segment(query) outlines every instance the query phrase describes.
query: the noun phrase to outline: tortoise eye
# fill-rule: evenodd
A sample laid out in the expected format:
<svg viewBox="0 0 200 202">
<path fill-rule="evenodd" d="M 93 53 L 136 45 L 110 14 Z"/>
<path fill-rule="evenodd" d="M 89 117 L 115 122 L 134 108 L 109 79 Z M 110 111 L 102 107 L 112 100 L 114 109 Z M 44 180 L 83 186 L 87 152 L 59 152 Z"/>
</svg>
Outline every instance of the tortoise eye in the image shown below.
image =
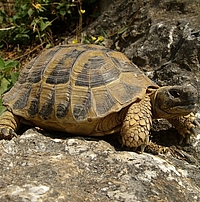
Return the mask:
<svg viewBox="0 0 200 202">
<path fill-rule="evenodd" d="M 169 93 L 175 98 L 179 98 L 180 96 L 180 92 L 176 90 L 169 90 Z"/>
</svg>

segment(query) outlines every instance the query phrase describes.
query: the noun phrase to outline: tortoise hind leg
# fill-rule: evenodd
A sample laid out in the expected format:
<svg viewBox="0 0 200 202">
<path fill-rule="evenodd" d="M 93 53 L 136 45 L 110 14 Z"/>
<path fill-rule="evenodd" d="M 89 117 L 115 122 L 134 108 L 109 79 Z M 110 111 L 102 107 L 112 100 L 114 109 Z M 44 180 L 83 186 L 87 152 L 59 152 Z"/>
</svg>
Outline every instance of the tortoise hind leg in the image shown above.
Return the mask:
<svg viewBox="0 0 200 202">
<path fill-rule="evenodd" d="M 122 143 L 128 147 L 132 148 L 136 148 L 141 147 L 141 152 L 143 152 L 145 148 L 149 141 L 149 134 L 150 128 L 152 124 L 152 118 L 151 105 L 150 98 L 148 95 L 139 102 L 133 103 L 129 108 L 123 123 L 122 126 L 121 133 L 122 139 Z"/>
<path fill-rule="evenodd" d="M 9 111 L 5 111 L 0 117 L 0 139 L 10 139 L 14 136 L 16 136 L 15 130 L 16 131 L 18 129 L 20 121 L 20 118 Z"/>
</svg>

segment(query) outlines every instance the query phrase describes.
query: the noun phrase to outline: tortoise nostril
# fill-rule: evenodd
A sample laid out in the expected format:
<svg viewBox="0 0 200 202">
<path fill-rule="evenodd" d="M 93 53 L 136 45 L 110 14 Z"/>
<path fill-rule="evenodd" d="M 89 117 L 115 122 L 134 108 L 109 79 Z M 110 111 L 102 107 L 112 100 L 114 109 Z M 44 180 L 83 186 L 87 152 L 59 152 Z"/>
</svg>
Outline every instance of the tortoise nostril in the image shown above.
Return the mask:
<svg viewBox="0 0 200 202">
<path fill-rule="evenodd" d="M 180 92 L 176 90 L 169 90 L 169 93 L 175 98 L 179 98 L 180 96 Z"/>
</svg>

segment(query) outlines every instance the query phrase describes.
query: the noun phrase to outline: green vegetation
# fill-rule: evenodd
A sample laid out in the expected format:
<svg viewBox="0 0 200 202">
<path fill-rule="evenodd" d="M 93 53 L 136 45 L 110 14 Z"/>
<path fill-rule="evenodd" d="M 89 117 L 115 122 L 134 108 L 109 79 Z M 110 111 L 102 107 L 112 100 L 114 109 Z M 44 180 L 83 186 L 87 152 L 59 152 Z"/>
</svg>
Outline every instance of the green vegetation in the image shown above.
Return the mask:
<svg viewBox="0 0 200 202">
<path fill-rule="evenodd" d="M 28 45 L 32 42 L 38 42 L 42 44 L 46 44 L 47 47 L 54 45 L 52 26 L 54 21 L 57 23 L 65 24 L 66 28 L 68 25 L 68 18 L 72 22 L 76 22 L 78 16 L 77 9 L 77 5 L 68 0 L 63 0 L 56 2 L 52 0 L 38 0 L 37 3 L 33 1 L 29 0 L 15 0 L 13 11 L 8 12 L 4 10 L 0 10 L 0 48 L 5 46 L 7 44 L 14 44 L 16 43 Z M 75 17 L 72 17 L 72 13 Z"/>
<path fill-rule="evenodd" d="M 11 60 L 5 61 L 1 58 L 0 59 L 0 115 L 4 112 L 6 108 L 3 106 L 2 105 L 2 97 L 3 93 L 7 92 L 14 84 L 16 81 L 18 77 L 19 73 L 17 71 L 16 73 L 16 68 L 18 71 L 19 67 L 19 62 Z"/>
<path fill-rule="evenodd" d="M 33 45 L 36 49 L 38 45 L 44 48 L 48 48 L 53 46 L 61 40 L 60 38 L 64 32 L 66 38 L 68 34 L 74 35 L 73 43 L 82 42 L 91 43 L 95 43 L 103 41 L 103 36 L 95 37 L 91 36 L 87 39 L 81 37 L 82 27 L 87 25 L 86 20 L 95 18 L 99 15 L 93 11 L 92 7 L 98 0 L 61 0 L 57 1 L 51 0 L 15 0 L 14 3 L 13 8 L 9 9 L 0 9 L 0 49 L 4 50 L 5 53 L 7 49 L 9 52 L 16 51 L 23 52 L 24 48 L 26 53 L 22 56 L 25 57 Z M 11 60 L 4 61 L 0 56 L 0 114 L 6 109 L 2 104 L 2 95 L 12 87 L 17 79 L 19 70 L 19 62 Z"/>
</svg>

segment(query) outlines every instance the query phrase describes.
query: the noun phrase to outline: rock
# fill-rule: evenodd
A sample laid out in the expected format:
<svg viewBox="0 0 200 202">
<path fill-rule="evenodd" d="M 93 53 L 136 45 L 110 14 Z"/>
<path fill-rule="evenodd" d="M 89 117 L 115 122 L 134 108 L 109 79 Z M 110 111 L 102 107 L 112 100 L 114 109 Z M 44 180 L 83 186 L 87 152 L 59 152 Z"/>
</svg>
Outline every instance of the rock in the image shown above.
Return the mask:
<svg viewBox="0 0 200 202">
<path fill-rule="evenodd" d="M 192 202 L 200 200 L 200 174 L 198 165 L 188 163 L 186 160 L 179 159 L 167 154 L 163 155 L 139 154 L 134 152 L 122 151 L 116 151 L 112 145 L 102 140 L 89 140 L 81 138 L 50 138 L 47 133 L 41 134 L 34 129 L 30 129 L 22 135 L 9 141 L 4 139 L 0 143 L 1 158 L 0 165 L 1 170 L 0 175 L 0 201 L 68 201 L 72 202 L 83 201 L 124 201 L 128 202 L 137 201 L 190 201 Z"/>
<path fill-rule="evenodd" d="M 85 201 L 117 201 L 122 202 L 151 201 L 196 202 L 200 201 L 200 135 L 191 139 L 191 145 L 181 147 L 178 143 L 178 134 L 169 124 L 162 120 L 156 120 L 151 133 L 151 143 L 144 154 L 128 151 L 118 145 L 113 136 L 98 139 L 75 137 L 65 137 L 60 134 L 48 133 L 34 129 L 30 129 L 20 136 L 11 140 L 0 140 L 0 201 L 29 201 L 33 202 L 48 201 L 66 201 L 70 202 Z M 89 26 L 85 32 L 88 36 L 99 36 L 106 32 L 106 38 L 102 43 L 111 48 L 123 52 L 152 79 L 159 85 L 192 84 L 200 91 L 199 85 L 200 63 L 200 19 L 199 14 L 200 4 L 199 0 L 162 0 L 142 0 L 120 0 L 112 2 L 104 13 L 93 23 Z"/>
<path fill-rule="evenodd" d="M 198 89 L 200 95 L 200 82 L 198 78 L 200 77 L 200 66 L 199 62 L 200 58 L 200 16 L 199 14 L 200 4 L 199 0 L 190 1 L 186 0 L 181 0 L 145 1 L 120 0 L 113 3 L 108 8 L 87 30 L 87 35 L 97 36 L 102 35 L 102 29 L 106 34 L 105 45 L 113 49 L 121 51 L 143 70 L 145 73 L 159 85 L 170 85 L 188 83 L 192 84 Z"/>
</svg>

